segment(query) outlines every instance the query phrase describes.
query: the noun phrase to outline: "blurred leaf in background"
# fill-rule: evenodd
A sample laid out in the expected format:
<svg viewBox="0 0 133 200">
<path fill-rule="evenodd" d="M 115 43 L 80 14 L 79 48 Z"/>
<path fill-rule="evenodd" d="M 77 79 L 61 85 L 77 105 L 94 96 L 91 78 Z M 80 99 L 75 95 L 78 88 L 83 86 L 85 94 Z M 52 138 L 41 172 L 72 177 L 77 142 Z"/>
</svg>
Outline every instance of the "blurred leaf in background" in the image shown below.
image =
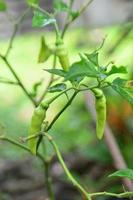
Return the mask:
<svg viewBox="0 0 133 200">
<path fill-rule="evenodd" d="M 0 11 L 6 11 L 7 8 L 6 4 L 4 0 L 0 0 Z"/>
</svg>

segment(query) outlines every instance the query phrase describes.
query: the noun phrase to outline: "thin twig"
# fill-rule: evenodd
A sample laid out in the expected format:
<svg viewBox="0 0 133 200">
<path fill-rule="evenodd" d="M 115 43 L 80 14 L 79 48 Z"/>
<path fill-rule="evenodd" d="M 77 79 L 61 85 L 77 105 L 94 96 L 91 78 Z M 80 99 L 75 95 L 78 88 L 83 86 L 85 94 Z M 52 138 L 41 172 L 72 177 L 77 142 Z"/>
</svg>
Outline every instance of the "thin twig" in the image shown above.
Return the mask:
<svg viewBox="0 0 133 200">
<path fill-rule="evenodd" d="M 43 164 L 44 168 L 44 172 L 45 178 L 47 180 L 45 180 L 48 193 L 48 194 L 50 198 L 50 200 L 54 200 L 54 197 L 51 185 L 51 174 L 49 173 L 49 169 L 50 161 L 52 160 L 48 159 L 46 161 L 45 157 L 44 157 L 39 153 L 37 153 L 37 157 L 40 159 Z M 26 152 L 30 152 L 30 149 L 26 146 L 22 144 L 17 141 L 7 137 L 3 135 L 1 137 L 0 135 L 0 140 L 8 142 L 11 144 L 12 144 L 22 149 L 28 151 Z"/>
<path fill-rule="evenodd" d="M 53 147 L 57 156 L 58 159 L 65 173 L 69 179 L 78 190 L 85 196 L 87 200 L 91 200 L 90 196 L 86 190 L 80 185 L 72 175 L 66 165 L 63 159 L 59 149 L 57 145 L 53 139 L 49 134 L 45 133 L 44 134 L 47 138 Z"/>
<path fill-rule="evenodd" d="M 40 157 L 40 155 L 44 165 L 44 173 L 46 185 L 49 198 L 51 199 L 49 200 L 54 200 L 54 198 L 55 200 L 53 191 L 52 186 L 52 179 L 50 171 L 50 165 L 52 158 L 53 157 L 48 157 L 47 159 L 46 153 L 45 151 L 44 157 L 45 155 L 44 159 L 37 151 L 37 156 Z M 30 136 L 26 138 L 21 138 L 22 142 L 24 142 L 28 141 L 32 139 L 38 138 L 40 135 L 43 136 L 40 132 L 39 134 L 37 134 Z"/>
<path fill-rule="evenodd" d="M 58 114 L 57 112 L 57 114 L 52 121 L 46 130 L 47 131 L 49 131 L 57 120 L 65 110 L 69 107 L 76 96 L 78 92 L 79 91 L 75 91 L 71 98 L 69 100 L 66 104 L 59 112 Z"/>
<path fill-rule="evenodd" d="M 42 95 L 38 101 L 37 105 L 38 104 L 39 105 L 42 100 L 43 100 L 47 93 L 48 88 L 50 87 L 54 80 L 54 74 L 51 74 L 49 81 Z M 54 55 L 53 64 L 52 70 L 53 69 L 55 69 L 56 65 L 56 55 Z"/>
<path fill-rule="evenodd" d="M 91 197 L 104 196 L 110 196 L 120 198 L 133 197 L 133 192 L 125 192 L 117 194 L 116 193 L 104 192 L 96 192 L 98 193 L 94 193 L 90 194 Z"/>
<path fill-rule="evenodd" d="M 86 2 L 81 8 L 78 12 L 79 13 L 77 17 L 69 19 L 68 18 L 68 22 L 67 20 L 66 22 L 63 29 L 61 36 L 63 39 L 64 37 L 66 32 L 70 25 L 80 16 L 81 16 L 81 15 L 92 2 L 94 0 L 90 0 Z"/>
<path fill-rule="evenodd" d="M 17 21 L 14 26 L 14 29 L 10 39 L 9 43 L 5 56 L 6 58 L 9 54 L 11 49 L 16 35 L 19 27 L 20 25 L 20 23 L 21 25 L 25 17 L 29 11 L 31 9 L 27 8 L 29 9 L 26 9 L 22 15 Z"/>
<path fill-rule="evenodd" d="M 87 3 L 82 6 L 84 7 L 81 7 L 80 11 L 79 9 L 80 16 L 86 9 L 94 0 L 88 0 L 90 1 L 86 2 Z"/>
<path fill-rule="evenodd" d="M 66 90 L 75 89 L 75 91 L 71 98 L 70 98 L 66 104 L 59 112 L 58 114 L 57 112 L 57 114 L 47 128 L 46 131 L 49 131 L 57 120 L 65 110 L 69 107 L 76 96 L 79 92 L 82 92 L 88 90 L 96 88 L 94 87 L 96 86 L 92 87 L 89 87 L 85 89 L 81 89 L 71 88 Z"/>
<path fill-rule="evenodd" d="M 0 140 L 9 142 L 10 143 L 16 146 L 29 152 L 30 152 L 29 148 L 24 145 L 23 145 L 15 140 L 9 138 L 3 135 L 1 137 L 0 135 Z"/>
<path fill-rule="evenodd" d="M 115 43 L 115 45 L 114 43 L 108 51 L 107 54 L 111 56 L 117 49 L 125 40 L 126 38 L 127 40 L 127 38 L 133 29 L 133 24 L 128 25 L 130 26 L 123 28 L 122 26 L 122 30 L 120 29 L 118 33 L 118 36 L 120 32 L 120 37 L 118 37 L 117 41 Z"/>
<path fill-rule="evenodd" d="M 22 89 L 26 95 L 32 102 L 35 105 L 33 106 L 37 106 L 37 105 L 36 101 L 32 98 L 31 94 L 29 93 L 24 85 L 15 71 L 7 59 L 7 57 L 9 54 L 11 49 L 16 35 L 20 24 L 21 24 L 24 19 L 26 15 L 29 11 L 29 8 L 28 8 L 17 21 L 15 24 L 13 33 L 12 34 L 7 50 L 5 56 L 4 56 L 0 54 L 0 58 L 4 61 L 8 68 L 11 72 L 17 81 L 17 83 Z M 10 82 L 10 84 L 15 84 L 12 82 Z"/>
<path fill-rule="evenodd" d="M 91 200 L 91 197 L 102 196 L 109 196 L 121 198 L 129 197 L 133 197 L 133 192 L 126 192 L 117 194 L 115 193 L 106 192 L 104 191 L 105 192 L 100 192 L 88 194 L 88 192 L 84 190 L 84 189 L 75 179 L 71 174 L 64 161 L 57 145 L 53 139 L 49 134 L 45 133 L 42 135 L 46 136 L 49 141 L 52 145 L 55 151 L 60 163 L 69 179 L 77 188 L 81 192 L 86 196 L 88 200 Z M 5 141 L 27 151 L 28 152 L 30 152 L 30 149 L 24 145 L 23 145 L 15 140 L 9 138 L 3 135 L 1 137 L 0 135 L 0 140 Z M 48 160 L 45 160 L 45 159 L 42 155 L 38 153 L 37 156 L 42 162 L 46 167 L 46 164 Z M 45 177 L 49 178 L 50 174 L 47 176 Z M 46 170 L 45 173 L 47 173 Z M 46 186 L 48 186 L 47 184 Z"/>
<path fill-rule="evenodd" d="M 25 143 L 26 142 L 33 139 L 37 138 L 42 134 L 38 133 L 33 135 L 32 135 L 25 138 L 20 138 L 21 141 Z"/>
<path fill-rule="evenodd" d="M 46 133 L 44 133 L 44 137 L 45 135 L 53 147 L 57 156 L 58 159 L 65 173 L 69 179 L 73 184 L 86 198 L 86 199 L 91 200 L 92 197 L 101 196 L 109 196 L 121 198 L 129 197 L 133 197 L 133 191 L 131 192 L 125 192 L 117 194 L 117 193 L 104 192 L 90 193 L 87 192 L 75 179 L 70 172 L 65 163 L 58 147 L 56 143 L 50 135 Z"/>
<path fill-rule="evenodd" d="M 1 55 L 0 56 L 5 63 L 6 65 L 13 75 L 22 89 L 27 97 L 28 97 L 35 106 L 37 106 L 37 105 L 36 101 L 35 101 L 27 90 L 24 85 L 15 71 L 7 59 L 7 58 Z"/>
<path fill-rule="evenodd" d="M 0 83 L 7 84 L 16 85 L 16 86 L 20 84 L 17 82 L 15 82 L 11 80 L 1 77 L 0 78 Z"/>
<path fill-rule="evenodd" d="M 7 59 L 8 56 L 12 48 L 15 37 L 17 33 L 18 29 L 20 25 L 24 19 L 26 15 L 30 9 L 28 8 L 23 14 L 17 21 L 14 26 L 14 29 L 10 39 L 9 44 L 7 50 L 5 54 L 5 56 L 1 55 L 0 56 L 7 66 L 17 81 L 17 83 L 7 80 L 3 81 L 3 83 L 14 84 L 19 85 L 22 89 L 26 95 L 32 102 L 34 106 L 37 106 L 37 102 L 35 101 L 27 90 L 17 74 Z M 41 154 L 37 153 L 37 158 L 38 156 L 41 160 L 43 162 L 46 185 L 48 193 L 49 198 L 52 200 L 54 200 L 54 197 L 51 184 L 51 175 L 49 171 L 50 159 L 49 160 L 45 160 L 45 158 L 43 158 Z M 30 152 L 30 149 L 27 147 L 14 140 L 8 138 L 3 136 L 1 136 L 0 139 L 11 143 L 29 152 Z M 58 28 L 55 24 L 56 32 L 58 32 Z M 2 83 L 2 80 L 1 81 Z M 52 80 L 51 81 L 52 83 Z"/>
</svg>

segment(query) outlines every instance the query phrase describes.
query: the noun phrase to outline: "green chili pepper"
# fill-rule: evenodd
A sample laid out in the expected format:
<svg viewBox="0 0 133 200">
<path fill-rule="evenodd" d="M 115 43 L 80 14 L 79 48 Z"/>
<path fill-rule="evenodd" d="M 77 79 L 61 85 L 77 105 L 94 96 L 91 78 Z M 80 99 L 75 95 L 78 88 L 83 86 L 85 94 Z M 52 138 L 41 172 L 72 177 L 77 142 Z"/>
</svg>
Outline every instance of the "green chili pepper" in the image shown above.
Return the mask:
<svg viewBox="0 0 133 200">
<path fill-rule="evenodd" d="M 95 105 L 97 117 L 96 126 L 96 132 L 98 139 L 102 139 L 104 132 L 106 121 L 106 99 L 104 93 L 103 95 L 103 91 L 97 88 L 98 89 L 94 89 L 92 90 L 95 96 Z"/>
<path fill-rule="evenodd" d="M 46 117 L 46 112 L 50 105 L 55 99 L 61 95 L 61 93 L 57 95 L 45 100 L 46 99 L 42 100 L 42 101 L 38 107 L 36 108 L 35 109 L 33 113 L 30 126 L 29 131 L 29 137 L 37 135 L 41 130 L 42 124 Z M 28 141 L 29 150 L 30 149 L 32 154 L 36 155 L 37 147 L 38 138 L 33 138 Z"/>
<path fill-rule="evenodd" d="M 55 45 L 48 46 L 45 41 L 45 38 L 43 37 L 41 37 L 41 46 L 38 59 L 38 62 L 41 63 L 45 62 L 51 55 L 56 55 L 59 59 L 59 61 L 62 67 L 65 71 L 68 71 L 69 66 L 69 62 L 68 53 L 66 48 L 62 40 L 63 39 L 58 38 L 58 40 Z"/>
<path fill-rule="evenodd" d="M 38 63 L 42 63 L 46 61 L 52 54 L 51 50 L 48 46 L 45 41 L 45 38 L 43 37 L 41 37 L 41 45 L 39 54 L 38 59 Z"/>
<path fill-rule="evenodd" d="M 56 55 L 58 56 L 59 60 L 60 63 L 64 71 L 68 71 L 70 63 L 69 65 L 69 59 L 67 50 L 65 46 L 63 45 L 65 44 L 60 44 L 62 45 L 58 45 L 56 49 Z"/>
<path fill-rule="evenodd" d="M 34 135 L 39 134 L 40 130 L 41 132 L 41 127 L 44 120 L 46 116 L 46 112 L 49 106 L 48 104 L 42 106 L 42 104 L 41 104 L 36 108 L 35 109 L 33 113 L 32 120 L 31 118 L 31 123 L 29 131 L 29 136 L 30 136 Z M 37 139 L 35 138 L 31 139 L 28 142 L 29 147 L 32 153 L 35 154 L 36 154 L 36 149 Z"/>
</svg>

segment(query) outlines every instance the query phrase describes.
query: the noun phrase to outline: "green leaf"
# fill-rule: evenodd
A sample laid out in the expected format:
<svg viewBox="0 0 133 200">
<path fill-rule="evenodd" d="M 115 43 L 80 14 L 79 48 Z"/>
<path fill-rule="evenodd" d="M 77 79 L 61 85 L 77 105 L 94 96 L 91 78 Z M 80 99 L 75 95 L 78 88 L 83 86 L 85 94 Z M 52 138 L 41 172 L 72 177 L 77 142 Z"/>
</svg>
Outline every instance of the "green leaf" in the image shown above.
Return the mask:
<svg viewBox="0 0 133 200">
<path fill-rule="evenodd" d="M 133 169 L 121 169 L 123 170 L 119 170 L 108 176 L 111 177 L 115 177 L 128 178 L 132 180 L 133 180 Z"/>
<path fill-rule="evenodd" d="M 41 37 L 41 45 L 38 58 L 38 63 L 43 63 L 44 62 L 50 57 L 51 53 L 51 52 L 47 45 L 45 41 L 45 38 L 43 37 Z"/>
<path fill-rule="evenodd" d="M 63 77 L 67 76 L 66 75 L 66 71 L 59 69 L 43 69 L 46 71 L 52 74 L 57 75 Z"/>
<path fill-rule="evenodd" d="M 40 4 L 39 3 L 39 0 L 26 0 L 27 4 L 31 6 L 36 5 Z"/>
<path fill-rule="evenodd" d="M 0 11 L 5 11 L 7 8 L 6 4 L 4 0 L 0 0 Z"/>
<path fill-rule="evenodd" d="M 127 80 L 126 79 L 116 78 L 113 82 L 113 84 L 123 87 L 125 87 L 125 86 L 127 82 Z"/>
<path fill-rule="evenodd" d="M 59 12 L 62 11 L 68 12 L 69 8 L 68 6 L 64 1 L 60 0 L 54 0 L 54 7 L 55 11 Z"/>
<path fill-rule="evenodd" d="M 133 106 L 133 88 L 126 87 L 127 80 L 122 79 L 118 78 L 114 80 L 111 86 L 112 86 L 113 89 L 117 92 L 124 98 Z"/>
<path fill-rule="evenodd" d="M 48 92 L 52 93 L 56 92 L 60 92 L 66 89 L 66 84 L 62 83 L 58 84 L 57 84 L 53 86 L 48 89 Z"/>
<path fill-rule="evenodd" d="M 127 73 L 127 71 L 126 67 L 122 66 L 118 67 L 114 65 L 113 65 L 110 71 L 108 72 L 106 72 L 107 77 L 108 76 L 118 73 Z"/>
<path fill-rule="evenodd" d="M 46 15 L 38 11 L 35 11 L 34 14 L 32 21 L 32 26 L 35 27 L 44 27 L 50 24 L 52 24 L 56 22 L 56 19 L 51 17 L 50 16 L 46 14 Z"/>
<path fill-rule="evenodd" d="M 82 60 L 73 64 L 72 65 L 66 75 L 66 80 L 75 81 L 78 77 L 82 77 L 83 78 L 87 76 L 87 77 L 91 77 L 98 78 L 100 75 L 99 71 L 97 71 L 94 64 L 88 60 L 87 60 L 83 58 L 80 59 Z"/>
<path fill-rule="evenodd" d="M 94 52 L 90 54 L 85 53 L 87 54 L 85 54 L 89 61 L 91 61 L 94 65 L 99 66 L 99 62 L 98 59 L 99 53 L 98 52 Z"/>
<path fill-rule="evenodd" d="M 71 11 L 70 14 L 72 18 L 72 20 L 76 19 L 80 14 L 80 12 L 78 11 Z"/>
</svg>

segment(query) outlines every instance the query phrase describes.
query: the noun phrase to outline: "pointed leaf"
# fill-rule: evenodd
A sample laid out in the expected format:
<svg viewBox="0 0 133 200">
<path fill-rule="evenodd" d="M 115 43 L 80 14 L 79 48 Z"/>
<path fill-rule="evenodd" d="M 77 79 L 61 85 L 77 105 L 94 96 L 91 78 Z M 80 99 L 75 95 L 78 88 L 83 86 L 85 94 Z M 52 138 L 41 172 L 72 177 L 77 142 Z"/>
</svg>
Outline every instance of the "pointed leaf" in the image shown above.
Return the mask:
<svg viewBox="0 0 133 200">
<path fill-rule="evenodd" d="M 82 77 L 83 78 L 87 76 L 88 77 L 92 77 L 96 78 L 100 76 L 100 74 L 95 68 L 94 64 L 89 61 L 86 61 L 86 60 L 82 58 L 81 61 L 77 62 L 72 65 L 70 69 L 66 75 L 66 80 L 75 81 L 78 77 Z"/>
<path fill-rule="evenodd" d="M 62 83 L 58 84 L 57 84 L 53 86 L 48 89 L 48 92 L 52 93 L 56 92 L 60 92 L 66 89 L 66 84 Z"/>
<path fill-rule="evenodd" d="M 111 86 L 112 86 L 113 89 L 117 92 L 124 98 L 133 106 L 133 88 L 126 87 L 126 83 L 127 81 L 123 79 L 118 78 L 114 80 Z"/>
<path fill-rule="evenodd" d="M 52 74 L 57 75 L 63 77 L 65 77 L 66 73 L 66 71 L 59 69 L 43 69 L 46 71 Z"/>
<path fill-rule="evenodd" d="M 110 71 L 105 74 L 108 76 L 109 76 L 113 74 L 120 73 L 127 73 L 127 71 L 126 67 L 122 66 L 118 67 L 114 65 L 113 65 Z"/>
<path fill-rule="evenodd" d="M 94 65 L 99 66 L 98 59 L 99 53 L 98 52 L 94 52 L 90 54 L 85 53 L 87 54 L 85 54 L 89 61 L 90 60 Z"/>
<path fill-rule="evenodd" d="M 113 84 L 123 87 L 125 87 L 125 86 L 127 82 L 127 80 L 126 79 L 116 78 L 113 82 Z"/>
<path fill-rule="evenodd" d="M 46 26 L 50 24 L 52 24 L 56 22 L 56 19 L 42 13 L 38 11 L 35 11 L 34 14 L 32 21 L 32 26 L 35 27 L 42 27 Z"/>
<path fill-rule="evenodd" d="M 124 169 L 117 171 L 110 175 L 108 176 L 111 177 L 115 177 L 128 178 L 132 180 L 133 180 L 133 169 Z"/>
<path fill-rule="evenodd" d="M 69 9 L 68 5 L 63 1 L 61 0 L 54 0 L 54 9 L 58 12 L 63 11 L 67 12 Z"/>
</svg>

